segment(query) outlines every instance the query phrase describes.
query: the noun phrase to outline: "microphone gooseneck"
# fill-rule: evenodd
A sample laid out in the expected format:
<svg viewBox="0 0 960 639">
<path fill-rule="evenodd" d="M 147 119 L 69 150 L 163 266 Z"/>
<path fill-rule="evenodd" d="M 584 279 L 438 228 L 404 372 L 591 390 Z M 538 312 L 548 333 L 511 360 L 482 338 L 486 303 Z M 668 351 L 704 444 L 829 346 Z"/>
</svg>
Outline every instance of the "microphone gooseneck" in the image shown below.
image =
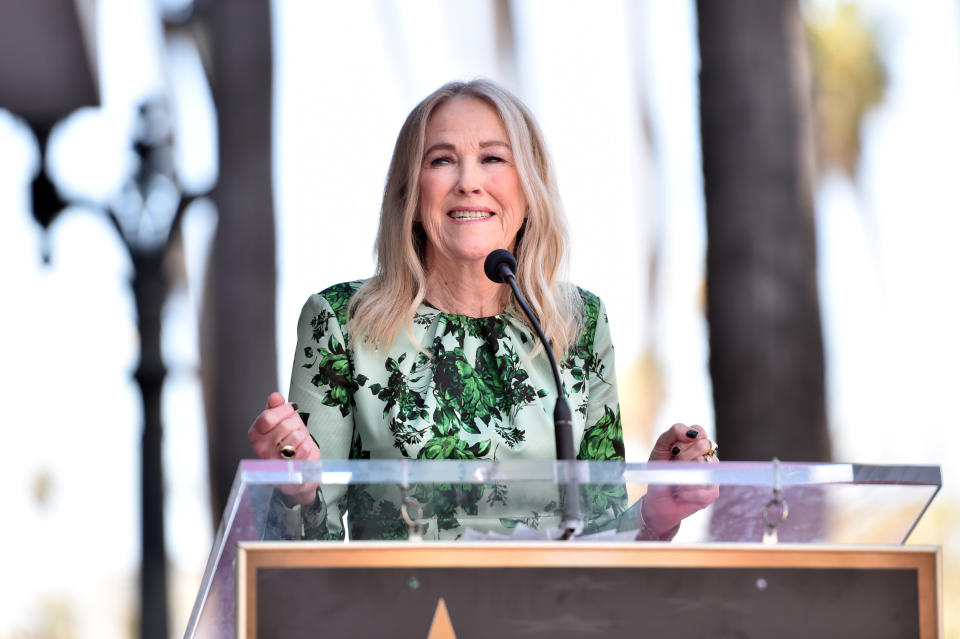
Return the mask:
<svg viewBox="0 0 960 639">
<path fill-rule="evenodd" d="M 519 305 L 529 319 L 544 346 L 554 378 L 557 394 L 557 401 L 554 412 L 556 445 L 556 452 L 558 460 L 574 460 L 571 415 L 570 409 L 565 397 L 558 366 L 552 349 L 538 321 L 527 304 L 516 283 L 515 276 L 517 262 L 512 253 L 504 249 L 496 249 L 488 255 L 484 263 L 484 271 L 488 278 L 497 283 L 505 283 L 509 284 Z"/>
<path fill-rule="evenodd" d="M 558 366 L 552 349 L 538 321 L 527 304 L 516 282 L 515 275 L 517 263 L 512 253 L 504 249 L 496 249 L 488 255 L 484 263 L 484 272 L 489 279 L 496 283 L 507 283 L 511 288 L 517 302 L 530 321 L 541 341 L 549 361 L 554 378 L 557 394 L 557 398 L 554 410 L 555 442 L 557 459 L 564 461 L 575 460 L 572 429 L 572 418 L 570 408 L 565 396 Z M 575 479 L 567 482 L 563 503 L 561 527 L 564 539 L 568 539 L 579 533 L 583 526 L 579 505 L 579 490 Z"/>
</svg>

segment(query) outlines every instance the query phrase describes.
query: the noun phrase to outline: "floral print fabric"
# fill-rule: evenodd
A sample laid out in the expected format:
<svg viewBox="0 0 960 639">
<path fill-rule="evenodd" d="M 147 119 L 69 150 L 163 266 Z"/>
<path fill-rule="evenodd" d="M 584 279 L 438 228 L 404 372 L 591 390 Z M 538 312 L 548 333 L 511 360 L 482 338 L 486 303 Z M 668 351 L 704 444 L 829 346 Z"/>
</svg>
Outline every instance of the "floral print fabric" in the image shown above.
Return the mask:
<svg viewBox="0 0 960 639">
<path fill-rule="evenodd" d="M 324 458 L 492 459 L 555 459 L 553 412 L 556 396 L 553 376 L 542 348 L 531 357 L 539 342 L 534 332 L 508 311 L 492 317 L 474 318 L 446 313 L 422 303 L 413 319 L 411 332 L 402 331 L 389 349 L 375 348 L 350 334 L 347 321 L 348 302 L 363 281 L 338 284 L 310 297 L 301 312 L 289 400 L 297 403 L 302 417 Z M 598 297 L 580 289 L 585 311 L 582 331 L 574 347 L 560 361 L 564 391 L 573 413 L 574 440 L 581 460 L 623 460 L 624 452 L 612 347 L 606 311 Z M 484 517 L 508 526 L 519 521 L 534 525 L 557 511 L 556 498 L 538 503 L 534 495 L 508 497 L 507 486 L 419 487 L 427 516 L 436 518 L 435 530 L 458 531 L 462 514 Z M 352 536 L 401 537 L 407 532 L 396 506 L 400 496 L 375 495 L 382 487 L 350 490 L 337 509 L 350 511 Z M 593 496 L 593 523 L 611 519 L 622 511 L 622 496 L 600 492 Z M 342 530 L 334 515 L 317 522 L 312 537 L 338 536 Z M 327 504 L 333 501 L 332 491 L 324 489 Z"/>
</svg>

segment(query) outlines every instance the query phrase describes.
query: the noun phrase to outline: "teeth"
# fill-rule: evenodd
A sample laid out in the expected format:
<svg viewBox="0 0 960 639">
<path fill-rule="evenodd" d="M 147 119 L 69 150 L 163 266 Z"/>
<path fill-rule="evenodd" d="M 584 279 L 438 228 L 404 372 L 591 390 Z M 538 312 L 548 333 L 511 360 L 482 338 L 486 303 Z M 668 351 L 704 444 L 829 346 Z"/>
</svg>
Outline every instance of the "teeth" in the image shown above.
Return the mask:
<svg viewBox="0 0 960 639">
<path fill-rule="evenodd" d="M 449 213 L 450 217 L 456 220 L 469 220 L 486 218 L 492 216 L 492 213 L 484 211 L 476 211 L 456 210 Z"/>
</svg>

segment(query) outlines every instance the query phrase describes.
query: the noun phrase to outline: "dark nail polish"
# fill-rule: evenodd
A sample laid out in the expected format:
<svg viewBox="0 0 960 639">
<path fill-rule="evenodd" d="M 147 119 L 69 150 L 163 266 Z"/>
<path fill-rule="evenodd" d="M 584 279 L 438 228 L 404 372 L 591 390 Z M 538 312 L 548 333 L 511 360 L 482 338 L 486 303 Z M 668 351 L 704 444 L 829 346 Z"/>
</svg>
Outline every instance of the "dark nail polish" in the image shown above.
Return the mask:
<svg viewBox="0 0 960 639">
<path fill-rule="evenodd" d="M 686 432 L 686 436 L 689 438 L 694 439 L 698 437 L 698 431 L 694 429 L 691 429 Z"/>
<path fill-rule="evenodd" d="M 680 451 L 679 447 L 675 446 L 674 446 L 671 451 L 673 456 L 679 455 Z"/>
<path fill-rule="evenodd" d="M 295 403 L 291 403 L 291 405 L 295 411 L 298 410 L 298 404 L 294 402 Z"/>
</svg>

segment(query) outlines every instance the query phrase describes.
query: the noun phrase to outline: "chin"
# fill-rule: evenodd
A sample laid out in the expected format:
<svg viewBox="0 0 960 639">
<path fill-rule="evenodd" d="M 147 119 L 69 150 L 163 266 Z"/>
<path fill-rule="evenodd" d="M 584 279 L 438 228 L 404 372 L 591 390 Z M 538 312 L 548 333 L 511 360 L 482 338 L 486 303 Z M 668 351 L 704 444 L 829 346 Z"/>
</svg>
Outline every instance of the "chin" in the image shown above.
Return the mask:
<svg viewBox="0 0 960 639">
<path fill-rule="evenodd" d="M 457 261 L 471 263 L 485 260 L 489 253 L 500 247 L 492 245 L 486 246 L 476 246 L 462 249 L 456 252 L 454 256 Z"/>
</svg>

